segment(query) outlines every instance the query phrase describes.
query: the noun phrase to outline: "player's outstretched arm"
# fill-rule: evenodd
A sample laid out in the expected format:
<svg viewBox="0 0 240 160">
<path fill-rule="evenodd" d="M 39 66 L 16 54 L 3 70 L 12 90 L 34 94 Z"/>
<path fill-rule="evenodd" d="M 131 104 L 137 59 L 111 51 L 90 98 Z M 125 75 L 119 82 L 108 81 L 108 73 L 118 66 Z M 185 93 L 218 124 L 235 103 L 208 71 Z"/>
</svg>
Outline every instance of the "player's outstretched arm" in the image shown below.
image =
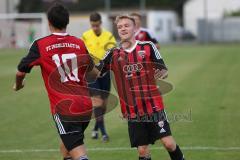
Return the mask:
<svg viewBox="0 0 240 160">
<path fill-rule="evenodd" d="M 24 86 L 24 80 L 26 73 L 18 71 L 16 74 L 15 83 L 13 87 L 13 90 L 16 91 L 17 91 L 23 88 Z"/>
</svg>

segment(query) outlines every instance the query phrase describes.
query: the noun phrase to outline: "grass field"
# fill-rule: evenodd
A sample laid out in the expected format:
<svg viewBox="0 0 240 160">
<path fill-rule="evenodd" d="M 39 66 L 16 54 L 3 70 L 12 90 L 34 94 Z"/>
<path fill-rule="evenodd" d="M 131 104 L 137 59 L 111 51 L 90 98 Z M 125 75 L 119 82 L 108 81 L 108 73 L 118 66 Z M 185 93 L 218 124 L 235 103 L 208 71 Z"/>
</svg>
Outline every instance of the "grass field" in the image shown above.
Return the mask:
<svg viewBox="0 0 240 160">
<path fill-rule="evenodd" d="M 240 160 L 240 127 L 238 126 L 240 121 L 240 106 L 239 102 L 240 96 L 239 83 L 240 76 L 239 72 L 240 64 L 240 44 L 225 44 L 223 45 L 217 45 L 203 46 L 199 45 L 183 46 L 162 46 L 162 52 L 169 69 L 169 76 L 168 81 L 175 86 L 173 91 L 165 96 L 166 110 L 170 116 L 172 132 L 179 145 L 183 147 L 185 157 L 189 160 Z M 14 76 L 19 59 L 25 54 L 25 50 L 6 50 L 2 49 L 0 52 L 0 105 L 1 109 L 0 114 L 0 160 L 48 160 L 61 159 L 58 149 L 58 137 L 50 114 L 48 98 L 44 87 L 39 68 L 35 68 L 30 76 L 28 76 L 26 82 L 26 88 L 17 93 L 12 91 L 12 85 L 14 81 Z M 109 143 L 103 143 L 99 140 L 94 140 L 90 139 L 90 134 L 93 123 L 91 123 L 86 132 L 86 144 L 89 149 L 88 153 L 91 160 L 137 160 L 136 150 L 130 148 L 128 137 L 126 122 L 120 119 L 120 111 L 118 107 L 106 115 L 106 125 L 111 139 Z M 161 144 L 158 141 L 152 148 L 152 156 L 153 160 L 169 160 L 168 155 L 166 151 L 161 148 Z"/>
</svg>

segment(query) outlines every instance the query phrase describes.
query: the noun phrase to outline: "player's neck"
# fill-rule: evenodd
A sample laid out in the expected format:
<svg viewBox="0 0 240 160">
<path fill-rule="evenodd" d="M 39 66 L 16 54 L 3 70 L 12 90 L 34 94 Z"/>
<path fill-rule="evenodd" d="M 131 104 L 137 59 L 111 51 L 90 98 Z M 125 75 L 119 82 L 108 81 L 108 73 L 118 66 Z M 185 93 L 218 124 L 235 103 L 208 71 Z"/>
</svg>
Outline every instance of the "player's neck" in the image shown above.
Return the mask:
<svg viewBox="0 0 240 160">
<path fill-rule="evenodd" d="M 121 46 L 124 50 L 132 48 L 135 44 L 136 42 L 135 38 L 134 37 L 131 39 L 122 41 Z"/>
<path fill-rule="evenodd" d="M 66 29 L 63 29 L 59 30 L 61 29 L 51 28 L 51 33 L 66 33 Z"/>
<path fill-rule="evenodd" d="M 101 29 L 99 32 L 94 32 L 97 37 L 101 35 L 102 31 Z"/>
</svg>

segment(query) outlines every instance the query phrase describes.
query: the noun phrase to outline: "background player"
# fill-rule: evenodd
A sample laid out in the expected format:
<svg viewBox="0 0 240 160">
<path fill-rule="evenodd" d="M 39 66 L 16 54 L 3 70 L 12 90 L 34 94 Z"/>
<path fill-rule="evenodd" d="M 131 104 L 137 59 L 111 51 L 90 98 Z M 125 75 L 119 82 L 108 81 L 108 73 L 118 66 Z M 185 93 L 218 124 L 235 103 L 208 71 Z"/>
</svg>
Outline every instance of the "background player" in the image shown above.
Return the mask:
<svg viewBox="0 0 240 160">
<path fill-rule="evenodd" d="M 159 50 L 160 48 L 160 47 L 157 40 L 154 36 L 154 35 L 149 29 L 145 28 L 142 27 L 142 18 L 141 14 L 137 13 L 133 13 L 129 14 L 134 18 L 136 24 L 136 28 L 135 39 L 141 41 L 150 41 L 154 43 Z"/>
<path fill-rule="evenodd" d="M 115 46 L 116 45 L 116 41 L 113 35 L 108 31 L 102 28 L 102 19 L 100 14 L 98 13 L 92 13 L 90 16 L 90 21 L 91 29 L 90 29 L 83 33 L 82 38 L 84 41 L 88 50 L 93 58 L 94 58 L 95 63 L 99 63 L 99 60 L 101 60 L 105 54 L 107 50 Z M 100 129 L 102 136 L 102 140 L 105 142 L 109 140 L 109 137 L 106 131 L 105 125 L 104 122 L 104 114 L 106 109 L 108 94 L 110 90 L 111 82 L 110 78 L 110 74 L 108 71 L 108 73 L 104 75 L 105 76 L 99 78 L 94 82 L 89 84 L 89 87 L 93 89 L 90 92 L 92 97 L 92 101 L 94 109 L 94 112 L 96 119 L 95 125 L 92 132 L 92 138 L 94 139 L 98 139 L 98 129 Z"/>
<path fill-rule="evenodd" d="M 159 78 L 167 78 L 167 69 L 161 56 L 155 45 L 149 41 L 140 42 L 135 40 L 135 22 L 134 18 L 126 15 L 127 16 L 118 16 L 116 19 L 116 23 L 119 36 L 121 40 L 121 46 L 113 49 L 108 52 L 107 53 L 102 61 L 97 66 L 103 75 L 107 70 L 111 69 L 114 73 L 123 116 L 128 119 L 128 128 L 131 145 L 131 147 L 137 147 L 139 156 L 139 160 L 151 160 L 150 151 L 148 145 L 150 144 L 154 144 L 155 141 L 160 139 L 170 156 L 172 160 L 184 160 L 184 157 L 179 147 L 171 135 L 170 127 L 165 114 L 163 100 L 155 81 L 154 77 Z"/>
<path fill-rule="evenodd" d="M 50 30 L 52 34 L 46 37 L 34 41 L 29 50 L 29 52 L 21 61 L 18 66 L 18 71 L 16 74 L 16 82 L 14 86 L 14 90 L 18 90 L 24 87 L 23 82 L 25 75 L 30 72 L 33 66 L 38 65 L 41 67 L 42 74 L 48 94 L 51 106 L 51 111 L 59 134 L 64 145 L 62 149 L 66 150 L 74 160 L 88 160 L 86 151 L 83 140 L 84 138 L 84 131 L 89 123 L 89 117 L 91 117 L 92 109 L 92 104 L 87 87 L 87 83 L 84 76 L 85 72 L 90 71 L 92 67 L 87 66 L 94 66 L 88 64 L 93 64 L 83 41 L 66 33 L 66 28 L 69 22 L 69 13 L 67 9 L 60 4 L 56 3 L 48 10 L 47 14 Z M 73 122 L 73 118 L 87 118 L 81 122 L 77 121 Z M 70 121 L 66 121 L 66 118 L 71 118 Z M 81 91 L 81 95 L 77 94 Z M 66 156 L 64 159 L 68 159 Z"/>
</svg>

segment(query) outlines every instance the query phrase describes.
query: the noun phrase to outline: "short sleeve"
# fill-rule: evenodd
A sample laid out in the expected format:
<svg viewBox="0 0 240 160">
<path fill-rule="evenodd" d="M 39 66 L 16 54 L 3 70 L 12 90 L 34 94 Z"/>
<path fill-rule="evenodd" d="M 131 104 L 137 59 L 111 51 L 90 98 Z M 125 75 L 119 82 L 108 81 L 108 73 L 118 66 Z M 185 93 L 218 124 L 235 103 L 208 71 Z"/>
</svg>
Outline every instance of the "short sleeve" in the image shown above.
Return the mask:
<svg viewBox="0 0 240 160">
<path fill-rule="evenodd" d="M 157 69 L 167 69 L 167 68 L 161 55 L 159 51 L 156 47 L 155 44 L 154 45 L 151 41 L 150 43 L 151 53 L 151 58 L 153 62 L 154 62 Z"/>
</svg>

